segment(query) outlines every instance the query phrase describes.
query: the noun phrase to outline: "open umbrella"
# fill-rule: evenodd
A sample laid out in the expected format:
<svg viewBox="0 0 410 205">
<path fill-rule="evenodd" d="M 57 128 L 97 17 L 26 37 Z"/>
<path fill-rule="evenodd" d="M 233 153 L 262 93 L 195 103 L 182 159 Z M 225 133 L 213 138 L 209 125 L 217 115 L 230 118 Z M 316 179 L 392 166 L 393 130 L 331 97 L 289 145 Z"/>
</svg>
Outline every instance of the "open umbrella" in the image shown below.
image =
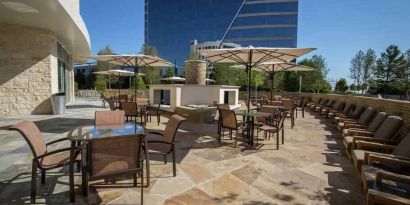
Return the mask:
<svg viewBox="0 0 410 205">
<path fill-rule="evenodd" d="M 105 75 L 114 75 L 118 76 L 119 80 L 122 77 L 130 77 L 135 76 L 135 74 L 134 72 L 123 70 L 118 69 L 114 70 L 102 71 L 93 72 L 94 74 Z M 118 93 L 120 96 L 120 87 L 118 87 Z"/>
<path fill-rule="evenodd" d="M 149 66 L 158 67 L 170 67 L 174 66 L 173 64 L 161 58 L 154 56 L 139 54 L 122 54 L 118 55 L 99 55 L 90 57 L 90 58 L 98 61 L 107 62 L 123 66 L 131 67 L 134 69 L 134 73 L 138 74 L 141 67 Z M 137 89 L 135 87 L 134 91 L 136 97 L 137 95 Z"/>
<path fill-rule="evenodd" d="M 256 70 L 267 72 L 271 75 L 271 101 L 273 98 L 273 87 L 274 77 L 277 72 L 287 71 L 296 72 L 314 71 L 317 70 L 317 69 L 306 66 L 288 62 L 284 63 L 265 62 L 253 68 Z M 233 68 L 245 68 L 245 66 L 241 65 L 234 65 Z"/>
<path fill-rule="evenodd" d="M 268 62 L 279 62 L 286 63 L 291 61 L 298 57 L 308 53 L 316 49 L 313 48 L 281 48 L 259 47 L 239 47 L 237 48 L 215 49 L 203 50 L 199 50 L 200 55 L 204 56 L 210 61 L 214 63 L 236 63 L 245 66 L 248 73 L 248 103 L 247 101 L 248 108 L 248 112 L 250 107 L 250 92 L 251 72 L 252 68 L 256 67 L 263 63 Z"/>
<path fill-rule="evenodd" d="M 184 82 L 185 80 L 185 78 L 182 78 L 177 76 L 173 76 L 171 77 L 166 77 L 161 79 L 161 80 L 166 81 L 171 81 L 172 83 L 175 82 Z"/>
</svg>

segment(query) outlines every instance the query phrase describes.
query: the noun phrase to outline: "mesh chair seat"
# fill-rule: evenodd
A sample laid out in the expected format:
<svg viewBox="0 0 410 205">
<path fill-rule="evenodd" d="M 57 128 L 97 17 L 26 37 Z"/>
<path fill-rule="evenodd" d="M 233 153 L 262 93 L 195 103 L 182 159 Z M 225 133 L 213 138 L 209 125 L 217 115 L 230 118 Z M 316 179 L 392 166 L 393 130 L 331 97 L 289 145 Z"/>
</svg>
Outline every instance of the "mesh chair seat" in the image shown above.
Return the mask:
<svg viewBox="0 0 410 205">
<path fill-rule="evenodd" d="M 39 160 L 41 166 L 45 168 L 68 164 L 70 159 L 70 151 L 64 151 L 66 152 L 62 152 L 50 155 L 44 157 Z M 81 160 L 81 155 L 77 155 L 76 160 L 77 161 Z"/>
</svg>

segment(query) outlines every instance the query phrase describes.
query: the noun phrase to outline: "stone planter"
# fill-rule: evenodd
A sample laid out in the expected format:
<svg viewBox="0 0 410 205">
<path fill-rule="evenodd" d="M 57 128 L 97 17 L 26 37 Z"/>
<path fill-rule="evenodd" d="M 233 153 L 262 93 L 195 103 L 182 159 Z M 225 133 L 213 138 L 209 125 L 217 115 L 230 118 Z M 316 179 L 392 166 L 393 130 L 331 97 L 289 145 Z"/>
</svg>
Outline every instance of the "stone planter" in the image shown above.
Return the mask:
<svg viewBox="0 0 410 205">
<path fill-rule="evenodd" d="M 201 60 L 189 60 L 185 61 L 185 79 L 186 79 L 185 83 L 187 84 L 202 85 L 206 85 L 206 62 Z"/>
</svg>

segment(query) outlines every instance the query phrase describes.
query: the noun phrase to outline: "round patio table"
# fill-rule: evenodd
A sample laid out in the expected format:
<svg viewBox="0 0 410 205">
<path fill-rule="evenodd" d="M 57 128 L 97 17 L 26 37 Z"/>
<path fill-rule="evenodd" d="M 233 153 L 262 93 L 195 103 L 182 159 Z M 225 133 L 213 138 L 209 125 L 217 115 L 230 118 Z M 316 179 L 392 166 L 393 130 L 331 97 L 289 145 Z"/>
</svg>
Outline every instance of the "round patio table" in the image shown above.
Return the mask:
<svg viewBox="0 0 410 205">
<path fill-rule="evenodd" d="M 253 146 L 254 144 L 254 132 L 255 118 L 264 117 L 271 115 L 272 114 L 260 112 L 253 110 L 248 111 L 246 110 L 238 110 L 234 112 L 236 113 L 234 114 L 245 117 L 244 118 L 244 120 L 247 124 L 248 133 L 247 131 L 247 137 L 249 141 L 249 145 Z"/>
<path fill-rule="evenodd" d="M 76 153 L 76 145 L 80 144 L 81 148 L 82 174 L 82 192 L 84 196 L 88 196 L 88 192 L 86 184 L 87 183 L 86 167 L 87 163 L 86 158 L 87 149 L 86 142 L 95 139 L 107 137 L 119 136 L 130 135 L 145 134 L 145 129 L 137 123 L 131 122 L 123 125 L 111 125 L 97 126 L 93 125 L 85 126 L 81 126 L 73 130 L 68 133 L 67 137 L 71 142 L 70 160 L 69 167 L 69 175 L 70 197 L 70 201 L 74 202 L 75 198 L 74 193 L 74 165 Z M 149 174 L 149 162 L 148 164 L 149 157 L 146 151 L 146 146 L 144 146 L 144 150 L 147 163 L 147 174 Z M 144 145 L 145 143 L 145 139 L 144 137 Z"/>
</svg>

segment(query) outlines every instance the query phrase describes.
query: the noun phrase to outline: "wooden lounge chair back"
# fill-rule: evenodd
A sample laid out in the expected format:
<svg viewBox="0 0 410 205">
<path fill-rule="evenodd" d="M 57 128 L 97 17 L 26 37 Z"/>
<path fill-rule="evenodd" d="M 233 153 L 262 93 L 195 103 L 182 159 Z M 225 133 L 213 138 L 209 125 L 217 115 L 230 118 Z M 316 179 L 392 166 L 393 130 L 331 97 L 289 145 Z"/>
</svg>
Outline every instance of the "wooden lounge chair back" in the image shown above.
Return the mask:
<svg viewBox="0 0 410 205">
<path fill-rule="evenodd" d="M 282 99 L 282 105 L 283 105 L 285 109 L 290 110 L 292 110 L 294 107 L 293 101 L 290 99 Z"/>
<path fill-rule="evenodd" d="M 127 102 L 128 100 L 128 95 L 126 94 L 120 94 L 118 97 L 119 102 Z"/>
<path fill-rule="evenodd" d="M 118 111 L 96 111 L 95 114 L 95 124 L 96 126 L 109 125 L 120 125 L 124 124 L 125 118 L 125 112 L 122 110 Z"/>
<path fill-rule="evenodd" d="M 33 122 L 29 121 L 23 121 L 11 127 L 10 130 L 15 130 L 19 132 L 24 138 L 29 145 L 34 156 L 35 157 L 45 154 L 47 150 L 45 141 L 39 129 Z"/>
<path fill-rule="evenodd" d="M 354 116 L 358 116 L 363 112 L 364 108 L 364 106 L 360 104 L 356 106 L 352 112 L 353 117 Z"/>
<path fill-rule="evenodd" d="M 352 103 L 348 102 L 345 106 L 342 112 L 345 114 L 349 114 L 352 109 L 353 109 L 354 105 Z"/>
<path fill-rule="evenodd" d="M 335 100 L 330 100 L 324 105 L 327 107 L 331 107 L 335 102 Z"/>
<path fill-rule="evenodd" d="M 320 102 L 319 105 L 322 106 L 326 105 L 329 101 L 329 99 L 324 99 L 326 100 L 322 100 L 321 104 Z"/>
<path fill-rule="evenodd" d="M 381 139 L 389 139 L 393 138 L 398 131 L 399 131 L 403 124 L 403 120 L 401 117 L 395 116 L 388 116 L 377 130 L 374 135 L 374 138 Z"/>
<path fill-rule="evenodd" d="M 137 103 L 133 102 L 120 102 L 120 106 L 121 110 L 123 110 L 125 113 L 125 115 L 136 115 L 138 114 L 138 110 Z"/>
<path fill-rule="evenodd" d="M 140 168 L 140 163 L 142 147 L 142 143 L 143 135 L 120 136 L 110 137 L 95 139 L 91 140 L 89 144 L 89 160 L 90 170 L 89 168 L 90 175 L 90 179 L 97 179 L 106 177 L 110 177 L 121 174 L 126 174 L 130 172 L 135 172 L 136 169 Z"/>
<path fill-rule="evenodd" d="M 376 113 L 376 109 L 373 107 L 367 107 L 364 111 L 360 116 L 359 121 L 359 123 L 364 124 L 366 124 L 367 125 L 375 115 Z"/>
<path fill-rule="evenodd" d="M 397 146 L 393 151 L 391 154 L 399 156 L 406 157 L 410 158 L 410 133 L 408 133 L 400 142 Z"/>
<path fill-rule="evenodd" d="M 343 102 L 341 101 L 336 101 L 334 105 L 333 106 L 334 109 L 338 110 L 343 106 Z"/>
<path fill-rule="evenodd" d="M 371 123 L 369 125 L 367 129 L 367 131 L 371 132 L 375 132 L 387 117 L 387 113 L 383 112 L 379 112 L 375 117 Z"/>
<path fill-rule="evenodd" d="M 320 104 L 321 103 L 323 99 L 321 98 L 319 98 L 316 103 L 316 104 Z"/>
<path fill-rule="evenodd" d="M 222 127 L 230 129 L 232 129 L 236 130 L 237 128 L 237 121 L 235 112 L 231 110 L 220 110 L 220 112 L 222 119 Z"/>
<path fill-rule="evenodd" d="M 176 114 L 175 114 L 173 115 L 172 115 L 167 124 L 164 133 L 164 140 L 170 142 L 174 142 L 174 139 L 179 128 L 182 122 L 186 120 L 186 119 Z"/>
</svg>

